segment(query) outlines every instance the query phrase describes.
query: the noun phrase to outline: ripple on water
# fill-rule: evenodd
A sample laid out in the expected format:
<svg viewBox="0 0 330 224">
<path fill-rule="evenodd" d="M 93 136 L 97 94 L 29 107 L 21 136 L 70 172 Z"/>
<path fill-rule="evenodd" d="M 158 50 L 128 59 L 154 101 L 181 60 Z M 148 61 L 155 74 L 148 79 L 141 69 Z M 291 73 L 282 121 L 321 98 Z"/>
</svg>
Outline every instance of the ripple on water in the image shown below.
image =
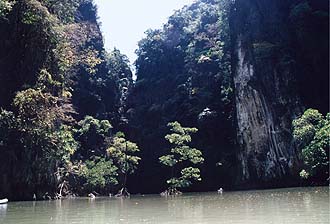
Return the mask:
<svg viewBox="0 0 330 224">
<path fill-rule="evenodd" d="M 319 187 L 317 188 L 297 188 L 254 191 L 225 192 L 221 195 L 215 193 L 205 193 L 187 194 L 177 197 L 161 197 L 157 195 L 153 195 L 142 197 L 138 196 L 127 199 L 105 198 L 97 198 L 92 201 L 85 198 L 80 198 L 57 201 L 35 202 L 14 202 L 4 206 L 0 206 L 0 223 L 11 224 L 30 224 L 53 223 L 57 224 L 70 223 L 76 224 L 125 223 L 129 224 L 150 223 L 184 224 L 203 223 L 211 224 L 215 223 L 220 224 L 226 224 L 230 223 L 237 224 L 319 224 L 329 224 L 329 187 Z"/>
</svg>

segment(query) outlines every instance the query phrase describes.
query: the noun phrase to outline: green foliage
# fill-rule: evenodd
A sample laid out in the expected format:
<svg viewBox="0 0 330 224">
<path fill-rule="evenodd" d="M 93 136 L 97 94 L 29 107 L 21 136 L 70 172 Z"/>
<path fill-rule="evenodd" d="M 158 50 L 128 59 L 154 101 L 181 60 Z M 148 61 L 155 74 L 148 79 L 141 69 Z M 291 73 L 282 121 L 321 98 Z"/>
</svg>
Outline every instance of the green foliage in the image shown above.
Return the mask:
<svg viewBox="0 0 330 224">
<path fill-rule="evenodd" d="M 120 114 L 124 114 L 127 98 L 129 91 L 133 85 L 133 75 L 131 70 L 129 66 L 129 60 L 126 55 L 121 54 L 119 50 L 115 48 L 113 51 L 106 55 L 107 67 L 109 70 L 109 75 L 110 75 L 116 79 L 116 85 L 118 89 L 119 97 L 119 110 L 118 110 Z M 121 119 L 125 119 L 123 116 Z"/>
<path fill-rule="evenodd" d="M 176 160 L 174 155 L 164 155 L 166 156 L 161 156 L 159 159 L 160 163 L 166 166 L 172 167 L 178 163 L 178 160 Z"/>
<path fill-rule="evenodd" d="M 181 177 L 177 178 L 172 178 L 168 180 L 167 181 L 167 185 L 168 183 L 171 187 L 172 188 L 185 188 L 191 186 L 193 182 L 191 181 L 201 181 L 200 172 L 201 171 L 197 168 L 189 167 L 181 170 Z"/>
<path fill-rule="evenodd" d="M 51 127 L 55 121 L 57 115 L 55 111 L 56 104 L 57 102 L 57 98 L 48 93 L 43 93 L 39 90 L 32 89 L 28 89 L 17 93 L 13 103 L 16 108 L 17 108 L 18 112 L 18 117 L 24 125 L 24 127 L 28 127 L 35 128 L 32 126 L 43 128 L 51 128 Z"/>
<path fill-rule="evenodd" d="M 54 133 L 54 139 L 52 143 L 55 149 L 57 150 L 54 150 L 54 157 L 58 159 L 60 161 L 64 161 L 69 164 L 72 155 L 74 154 L 78 147 L 78 144 L 74 138 L 73 133 L 73 132 L 69 126 L 61 125 L 59 129 L 55 132 Z"/>
<path fill-rule="evenodd" d="M 81 128 L 78 131 L 80 135 L 85 135 L 91 133 L 89 132 L 94 132 L 104 137 L 110 134 L 109 133 L 109 132 L 112 128 L 112 126 L 108 120 L 100 120 L 96 119 L 91 116 L 86 116 L 84 120 L 83 120 L 78 123 Z"/>
<path fill-rule="evenodd" d="M 166 155 L 159 158 L 160 163 L 166 166 L 172 167 L 172 177 L 167 182 L 171 189 L 189 187 L 192 183 L 192 181 L 201 181 L 200 172 L 199 168 L 189 167 L 183 167 L 180 172 L 181 176 L 179 177 L 175 177 L 175 168 L 181 167 L 190 163 L 195 165 L 203 163 L 204 159 L 200 150 L 192 148 L 186 144 L 191 143 L 191 134 L 195 133 L 199 130 L 196 128 L 182 127 L 179 122 L 176 121 L 168 124 L 172 133 L 165 136 L 166 140 L 173 145 L 170 155 Z"/>
<path fill-rule="evenodd" d="M 82 159 L 82 158 L 87 159 L 93 156 L 104 156 L 107 142 L 111 136 L 111 132 L 112 126 L 108 120 L 99 120 L 91 116 L 87 116 L 78 123 L 79 127 L 76 132 L 76 138 L 80 141 L 81 145 L 80 149 L 77 153 L 77 158 Z"/>
<path fill-rule="evenodd" d="M 317 131 L 318 130 L 323 126 L 323 122 L 324 122 L 322 114 L 320 114 L 317 110 L 311 109 L 307 109 L 301 117 L 293 121 L 293 125 L 294 129 L 293 134 L 296 141 L 300 146 L 302 148 L 303 148 L 308 144 L 309 144 L 314 137 Z"/>
<path fill-rule="evenodd" d="M 2 18 L 6 16 L 8 12 L 9 13 L 12 9 L 12 8 L 15 3 L 15 1 L 9 0 L 0 0 L 0 18 Z"/>
<path fill-rule="evenodd" d="M 136 153 L 140 151 L 136 143 L 131 142 L 125 139 L 125 135 L 121 132 L 118 132 L 113 138 L 110 146 L 107 150 L 107 155 L 114 160 L 115 165 L 118 167 L 118 170 L 123 178 L 122 183 L 123 187 L 125 187 L 126 183 L 126 179 L 128 174 L 133 174 L 137 168 L 138 164 L 141 159 L 140 157 L 133 155 Z"/>
<path fill-rule="evenodd" d="M 109 74 L 110 67 L 116 67 L 114 60 L 110 60 L 107 65 L 105 61 L 102 37 L 96 19 L 96 8 L 92 0 L 26 0 L 22 1 L 0 0 L 1 41 L 3 49 L 0 53 L 1 63 L 0 79 L 1 89 L 0 107 L 5 109 L 0 111 L 0 172 L 5 175 L 0 177 L 0 182 L 7 178 L 8 186 L 15 188 L 23 186 L 29 186 L 21 192 L 29 198 L 35 192 L 39 198 L 46 191 L 54 193 L 59 185 L 77 190 L 82 189 L 78 186 L 89 179 L 87 186 L 97 188 L 115 184 L 117 176 L 114 171 L 118 169 L 113 163 L 112 159 L 106 156 L 106 149 L 109 145 L 112 135 L 111 131 L 112 127 L 108 119 L 113 118 L 118 105 L 115 82 L 120 74 Z M 86 168 L 87 176 L 78 177 L 82 172 L 82 167 Z M 80 117 L 86 117 L 81 122 L 75 121 Z M 121 66 L 127 67 L 125 60 Z M 115 70 L 114 73 L 120 73 L 123 71 Z M 1 184 L 0 191 L 5 190 Z M 99 120 L 93 117 L 103 117 Z M 97 177 L 98 171 L 102 177 Z"/>
<path fill-rule="evenodd" d="M 84 50 L 81 54 L 79 61 L 85 70 L 88 74 L 95 75 L 97 72 L 97 66 L 102 63 L 102 59 L 99 57 L 100 53 L 100 52 L 95 49 L 91 48 L 87 48 L 89 49 Z"/>
<path fill-rule="evenodd" d="M 221 177 L 210 164 L 214 164 L 218 161 L 230 160 L 233 164 L 235 155 L 233 139 L 235 138 L 234 129 L 235 105 L 231 63 L 232 43 L 229 27 L 229 16 L 232 0 L 200 0 L 175 12 L 168 20 L 162 29 L 152 30 L 147 30 L 143 39 L 139 43 L 139 47 L 136 52 L 138 57 L 135 63 L 137 80 L 128 97 L 128 110 L 130 116 L 129 123 L 131 128 L 138 130 L 136 138 L 140 140 L 141 153 L 147 164 L 152 164 L 155 158 L 159 158 L 163 154 L 152 149 L 153 145 L 164 148 L 166 143 L 158 137 L 164 135 L 168 121 L 182 120 L 196 127 L 200 127 L 200 137 L 194 142 L 199 145 L 205 145 L 203 156 L 211 163 L 205 164 L 205 170 L 215 176 Z M 160 161 L 168 166 L 180 166 L 177 158 L 166 155 Z M 149 176 L 157 171 L 153 169 L 145 169 L 145 175 Z M 189 136 L 184 136 L 181 140 L 185 142 L 189 140 Z M 174 143 L 177 137 L 175 133 L 170 140 Z M 182 148 L 182 154 L 189 150 Z M 162 172 L 161 168 L 156 168 L 158 172 Z M 218 128 L 217 124 L 221 124 L 222 128 Z M 219 145 L 224 146 L 219 150 Z"/>
<path fill-rule="evenodd" d="M 0 128 L 8 133 L 5 137 L 7 143 L 6 148 L 14 147 L 20 149 L 16 151 L 12 150 L 12 156 L 21 158 L 20 162 L 21 170 L 18 179 L 21 185 L 27 184 L 32 186 L 46 185 L 44 186 L 54 185 L 58 182 L 55 173 L 59 167 L 62 167 L 69 163 L 72 155 L 77 150 L 78 144 L 73 137 L 72 129 L 68 126 L 59 124 L 62 114 L 56 104 L 58 99 L 47 93 L 43 94 L 40 90 L 28 89 L 17 93 L 13 104 L 17 113 L 16 117 L 10 112 L 3 111 L 1 114 Z M 15 133 L 15 136 L 10 134 Z"/>
<path fill-rule="evenodd" d="M 76 11 L 82 1 L 83 0 L 42 0 L 42 3 L 48 8 L 50 12 L 56 15 L 59 19 L 65 23 L 74 22 L 75 16 Z"/>
<path fill-rule="evenodd" d="M 307 172 L 305 172 L 307 171 L 303 169 L 299 174 L 301 178 L 306 179 L 310 178 L 309 177 L 309 173 Z"/>
<path fill-rule="evenodd" d="M 132 174 L 137 168 L 140 158 L 132 154 L 139 152 L 139 150 L 136 144 L 126 140 L 123 132 L 117 132 L 110 141 L 110 129 L 112 128 L 109 122 L 105 120 L 101 121 L 92 117 L 88 116 L 78 124 L 82 127 L 78 130 L 81 147 L 78 151 L 85 151 L 89 152 L 88 155 L 84 155 L 83 158 L 91 158 L 84 162 L 84 167 L 79 175 L 85 179 L 87 189 L 101 190 L 108 189 L 108 190 L 119 183 L 125 187 L 128 174 Z M 100 147 L 95 149 L 94 141 Z M 108 146 L 107 150 L 104 149 Z"/>
<path fill-rule="evenodd" d="M 181 146 L 187 143 L 191 142 L 191 135 L 192 133 L 196 133 L 199 130 L 196 128 L 190 128 L 182 127 L 180 123 L 176 121 L 168 124 L 169 128 L 170 127 L 172 128 L 170 130 L 174 133 L 166 135 L 165 138 L 167 140 L 172 144 L 178 145 Z"/>
<path fill-rule="evenodd" d="M 328 178 L 329 178 L 329 151 L 330 121 L 330 113 L 327 114 L 326 118 L 316 110 L 312 109 L 307 109 L 301 117 L 293 121 L 294 133 L 293 131 L 294 137 L 299 147 L 302 151 L 303 159 L 306 166 L 306 170 L 303 170 L 300 174 L 301 177 L 306 179 L 309 177 L 314 177 L 318 181 L 322 182 Z"/>
<path fill-rule="evenodd" d="M 82 176 L 86 179 L 86 183 L 88 187 L 92 190 L 96 190 L 101 189 L 108 188 L 114 185 L 118 185 L 117 176 L 118 176 L 117 171 L 118 168 L 113 164 L 112 160 L 107 160 L 104 158 L 97 158 L 94 160 L 87 160 L 83 169 L 81 173 L 81 177 Z"/>
<path fill-rule="evenodd" d="M 106 58 L 109 71 L 110 74 L 118 76 L 120 78 L 126 78 L 132 75 L 131 71 L 129 67 L 129 60 L 126 55 L 123 55 L 118 49 L 114 48 L 114 50 L 107 54 Z"/>
<path fill-rule="evenodd" d="M 36 27 L 40 28 L 39 31 L 43 31 L 46 33 L 50 34 L 52 33 L 47 33 L 53 30 L 51 26 L 56 24 L 56 17 L 55 17 L 51 14 L 49 12 L 47 8 L 43 6 L 41 2 L 37 0 L 25 0 L 23 4 L 24 9 L 23 12 L 22 22 L 27 25 L 32 25 Z"/>
<path fill-rule="evenodd" d="M 47 92 L 56 93 L 60 92 L 61 89 L 62 91 L 63 83 L 53 79 L 53 77 L 46 69 L 42 69 L 38 75 L 38 79 L 36 84 L 36 88 L 42 90 L 40 91 Z"/>
<path fill-rule="evenodd" d="M 206 147 L 204 151 L 210 164 L 207 172 L 213 172 L 214 164 L 222 167 L 223 155 L 234 155 L 231 136 L 226 132 L 233 129 L 234 94 L 231 63 L 231 44 L 229 24 L 231 0 L 200 0 L 176 12 L 160 30 L 147 30 L 145 38 L 139 42 L 138 57 L 136 62 L 137 82 L 133 82 L 128 58 L 115 49 L 107 55 L 104 50 L 102 36 L 96 21 L 96 8 L 92 0 L 0 0 L 1 41 L 0 100 L 0 122 L 0 181 L 7 179 L 12 190 L 28 185 L 25 193 L 31 196 L 34 191 L 53 191 L 61 183 L 68 181 L 72 187 L 86 183 L 84 190 L 107 190 L 120 183 L 125 190 L 127 175 L 135 173 L 141 159 L 137 154 L 140 150 L 136 144 L 127 140 L 122 132 L 113 135 L 110 122 L 116 126 L 122 121 L 129 122 L 128 127 L 133 129 L 134 137 L 140 141 L 142 157 L 149 161 L 144 164 L 150 164 L 159 157 L 160 163 L 172 169 L 172 174 L 167 182 L 171 189 L 189 187 L 196 181 L 201 181 L 200 171 L 196 166 L 204 162 L 202 151 L 190 146 L 192 136 L 198 129 L 182 127 L 178 122 L 169 123 L 172 132 L 164 137 L 173 146 L 168 154 L 160 157 L 159 150 L 150 150 L 155 145 L 162 147 L 159 136 L 163 136 L 167 120 L 183 120 L 201 128 L 200 138 L 195 142 Z M 300 174 L 304 178 L 328 176 L 329 120 L 314 110 L 308 110 L 302 117 L 294 121 L 294 134 L 297 143 L 302 150 L 306 168 Z M 313 40 L 320 33 L 311 31 L 305 17 L 328 19 L 328 13 L 314 11 L 311 3 L 302 1 L 291 8 L 290 18 L 298 30 L 299 39 L 308 33 L 307 38 Z M 256 56 L 265 56 L 277 49 L 277 45 L 267 41 L 261 40 L 253 45 Z M 223 139 L 227 139 L 229 151 L 217 150 Z M 320 51 L 311 48 L 307 55 Z M 151 172 L 147 167 L 143 172 Z"/>
</svg>

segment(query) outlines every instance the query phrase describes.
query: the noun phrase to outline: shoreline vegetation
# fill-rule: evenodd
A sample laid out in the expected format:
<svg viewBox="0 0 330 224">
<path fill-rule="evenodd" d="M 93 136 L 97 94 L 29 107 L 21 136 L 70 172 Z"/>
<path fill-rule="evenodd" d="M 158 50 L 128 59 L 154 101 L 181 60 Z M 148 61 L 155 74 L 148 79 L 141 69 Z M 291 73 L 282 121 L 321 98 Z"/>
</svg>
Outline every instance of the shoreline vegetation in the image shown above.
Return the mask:
<svg viewBox="0 0 330 224">
<path fill-rule="evenodd" d="M 54 201 L 58 200 L 77 199 L 87 199 L 91 200 L 100 199 L 128 199 L 138 197 L 147 197 L 158 196 L 162 198 L 170 198 L 175 197 L 188 196 L 194 194 L 213 194 L 224 195 L 230 193 L 230 194 L 240 192 L 247 193 L 256 191 L 260 192 L 275 191 L 287 190 L 288 191 L 302 188 L 303 189 L 328 187 L 329 185 L 323 184 L 325 185 L 315 185 L 297 186 L 289 187 L 267 188 L 252 189 L 238 190 L 222 190 L 222 194 L 219 190 L 200 192 L 182 192 L 178 191 L 169 193 L 168 190 L 166 190 L 158 194 L 154 193 L 148 193 L 144 194 L 138 193 L 134 194 L 130 194 L 126 196 L 109 194 L 110 195 L 103 195 L 96 192 L 91 193 L 84 195 L 69 195 L 62 197 L 53 198 L 48 195 L 47 197 L 43 197 L 39 199 L 28 199 L 22 201 Z M 8 202 L 17 202 L 23 200 L 8 200 Z"/>
<path fill-rule="evenodd" d="M 126 187 L 128 174 L 133 174 L 138 168 L 140 158 L 131 154 L 139 152 L 138 146 L 134 143 L 127 141 L 123 132 L 119 132 L 114 135 L 111 141 L 110 145 L 106 151 L 106 158 L 98 158 L 75 169 L 65 171 L 61 169 L 62 175 L 56 191 L 39 195 L 34 192 L 30 199 L 37 200 L 55 200 L 65 198 L 79 197 L 84 194 L 92 199 L 99 196 L 122 197 L 127 198 L 131 195 Z M 294 137 L 302 151 L 304 162 L 304 168 L 300 173 L 301 181 L 299 186 L 318 186 L 329 182 L 329 156 L 326 152 L 330 134 L 330 113 L 325 117 L 320 114 L 317 110 L 309 109 L 300 117 L 293 121 L 294 132 Z M 191 181 L 201 181 L 199 168 L 185 167 L 179 164 L 189 164 L 198 165 L 204 161 L 201 151 L 186 145 L 192 141 L 191 134 L 196 133 L 199 129 L 183 127 L 177 122 L 172 122 L 168 124 L 171 132 L 164 137 L 174 147 L 169 151 L 173 154 L 163 156 L 159 158 L 159 163 L 171 168 L 171 178 L 166 181 L 168 188 L 159 194 L 162 196 L 178 196 L 184 194 L 177 189 L 187 188 L 194 183 Z M 77 182 L 70 182 L 70 176 L 77 178 L 85 178 L 80 180 L 81 186 L 85 186 L 84 193 L 78 193 L 71 190 L 78 187 Z M 83 131 L 89 131 L 90 127 L 84 127 L 86 123 L 90 125 L 92 121 L 98 123 L 95 119 L 88 117 L 81 123 Z M 112 128 L 111 124 L 104 121 L 100 121 L 108 128 Z M 115 187 L 118 188 L 118 186 L 122 186 L 116 194 L 113 194 Z M 103 189 L 110 189 L 109 186 L 112 186 L 112 192 Z M 178 173 L 182 175 L 179 177 L 175 177 Z M 174 168 L 179 166 L 181 171 Z M 111 164 L 107 166 L 106 160 Z M 101 189 L 100 194 L 96 189 Z M 88 167 L 91 162 L 91 168 Z"/>
</svg>

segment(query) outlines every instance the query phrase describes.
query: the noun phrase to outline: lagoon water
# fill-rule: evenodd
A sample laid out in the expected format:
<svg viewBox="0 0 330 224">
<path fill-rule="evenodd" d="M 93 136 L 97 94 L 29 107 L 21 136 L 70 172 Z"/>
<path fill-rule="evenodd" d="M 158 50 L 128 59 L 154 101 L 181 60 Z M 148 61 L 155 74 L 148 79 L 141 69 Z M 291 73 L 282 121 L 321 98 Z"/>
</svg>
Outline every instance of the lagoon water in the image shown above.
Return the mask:
<svg viewBox="0 0 330 224">
<path fill-rule="evenodd" d="M 221 224 L 315 224 L 320 223 L 329 224 L 329 187 L 318 187 L 316 188 L 295 188 L 253 191 L 224 192 L 223 194 L 212 193 L 200 193 L 186 194 L 176 197 L 161 197 L 157 195 L 139 196 L 133 196 L 129 199 L 109 198 L 97 198 L 93 200 L 86 198 L 67 199 L 56 201 L 28 202 L 12 202 L 6 205 L 0 205 L 0 223 L 9 224 L 44 224 L 48 223 L 61 224 L 88 224 L 123 223 L 128 224 L 151 223 L 159 224 L 163 223 L 174 224 L 192 224 L 194 223 Z"/>
</svg>

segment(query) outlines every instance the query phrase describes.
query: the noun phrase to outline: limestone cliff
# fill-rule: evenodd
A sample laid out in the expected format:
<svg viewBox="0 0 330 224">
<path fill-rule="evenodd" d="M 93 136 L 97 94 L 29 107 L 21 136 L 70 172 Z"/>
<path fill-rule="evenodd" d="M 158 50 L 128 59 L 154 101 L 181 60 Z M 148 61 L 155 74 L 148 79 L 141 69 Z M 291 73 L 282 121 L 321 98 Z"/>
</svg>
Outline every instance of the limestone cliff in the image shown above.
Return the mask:
<svg viewBox="0 0 330 224">
<path fill-rule="evenodd" d="M 298 70 L 305 67 L 295 49 L 296 35 L 292 29 L 292 22 L 293 12 L 301 4 L 310 4 L 306 1 L 282 1 L 260 0 L 237 0 L 232 9 L 231 20 L 231 26 L 233 49 L 233 76 L 235 89 L 237 125 L 237 137 L 239 146 L 238 155 L 239 166 L 237 182 L 240 187 L 256 187 L 289 184 L 294 182 L 293 176 L 297 176 L 297 172 L 300 165 L 299 157 L 300 153 L 296 150 L 292 139 L 291 128 L 291 121 L 307 106 L 298 90 L 298 81 L 303 74 Z M 325 76 L 325 71 L 318 76 Z"/>
</svg>

